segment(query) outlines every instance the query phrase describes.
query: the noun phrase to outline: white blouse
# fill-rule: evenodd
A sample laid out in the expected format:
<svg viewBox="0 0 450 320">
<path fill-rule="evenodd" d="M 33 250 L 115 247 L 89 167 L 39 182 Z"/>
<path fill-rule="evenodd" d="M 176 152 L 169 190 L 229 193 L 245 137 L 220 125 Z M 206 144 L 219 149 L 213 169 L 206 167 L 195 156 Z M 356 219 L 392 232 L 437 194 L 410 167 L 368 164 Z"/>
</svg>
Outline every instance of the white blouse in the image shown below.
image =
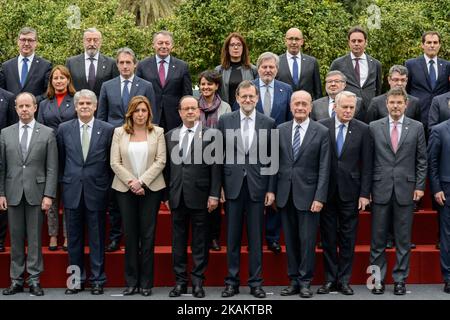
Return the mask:
<svg viewBox="0 0 450 320">
<path fill-rule="evenodd" d="M 141 142 L 130 142 L 128 149 L 128 154 L 132 164 L 133 174 L 138 178 L 145 172 L 147 163 L 148 151 L 148 145 L 146 140 Z"/>
</svg>

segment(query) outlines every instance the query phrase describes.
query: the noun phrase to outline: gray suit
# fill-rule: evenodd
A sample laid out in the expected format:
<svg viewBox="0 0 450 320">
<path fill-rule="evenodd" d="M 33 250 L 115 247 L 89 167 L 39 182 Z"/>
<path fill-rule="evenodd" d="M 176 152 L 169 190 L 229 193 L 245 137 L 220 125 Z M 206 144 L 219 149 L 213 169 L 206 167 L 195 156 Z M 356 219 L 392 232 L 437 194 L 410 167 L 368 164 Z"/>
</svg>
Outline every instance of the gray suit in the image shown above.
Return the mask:
<svg viewBox="0 0 450 320">
<path fill-rule="evenodd" d="M 8 215 L 10 228 L 11 246 L 11 261 L 10 276 L 13 282 L 23 285 L 23 276 L 25 269 L 25 237 L 28 241 L 27 271 L 30 276 L 28 280 L 30 284 L 39 283 L 39 277 L 43 269 L 41 234 L 43 218 L 41 207 L 43 196 L 55 198 L 56 194 L 58 167 L 58 154 L 55 136 L 52 129 L 36 122 L 33 130 L 28 129 L 29 134 L 32 134 L 25 160 L 23 160 L 19 142 L 19 125 L 15 124 L 6 128 L 1 131 L 0 144 L 1 159 L 0 170 L 0 195 L 6 197 L 8 205 Z"/>
<path fill-rule="evenodd" d="M 329 104 L 329 97 L 327 96 L 313 101 L 313 105 L 312 110 L 310 116 L 311 119 L 317 121 L 330 118 L 330 115 L 328 110 Z M 363 121 L 362 117 L 363 117 L 364 112 L 363 111 L 362 99 L 358 97 L 357 98 L 357 103 L 355 113 L 355 117 L 353 118 Z"/>
<path fill-rule="evenodd" d="M 385 250 L 386 246 L 389 216 L 393 214 L 394 230 L 394 237 L 396 241 L 396 264 L 393 270 L 393 278 L 395 282 L 405 282 L 409 272 L 410 247 L 414 205 L 413 198 L 414 190 L 424 190 L 427 166 L 426 142 L 422 123 L 411 119 L 405 116 L 403 122 L 397 152 L 393 151 L 391 142 L 389 118 L 387 117 L 371 122 L 369 127 L 371 139 L 373 146 L 373 160 L 372 197 L 373 201 L 372 216 L 372 233 L 370 259 L 370 264 L 379 266 L 381 270 L 381 282 L 386 276 L 386 261 Z"/>
</svg>

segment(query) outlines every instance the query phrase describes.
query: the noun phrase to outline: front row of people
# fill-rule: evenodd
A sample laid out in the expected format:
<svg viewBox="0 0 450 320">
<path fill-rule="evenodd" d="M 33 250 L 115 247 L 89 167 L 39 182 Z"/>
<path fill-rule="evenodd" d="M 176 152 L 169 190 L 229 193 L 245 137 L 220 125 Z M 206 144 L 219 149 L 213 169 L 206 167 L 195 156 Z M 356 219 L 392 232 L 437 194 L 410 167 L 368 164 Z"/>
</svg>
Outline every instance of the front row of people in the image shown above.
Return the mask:
<svg viewBox="0 0 450 320">
<path fill-rule="evenodd" d="M 8 211 L 11 241 L 11 286 L 3 291 L 4 296 L 23 292 L 25 264 L 29 275 L 27 279 L 31 294 L 44 295 L 38 280 L 43 269 L 41 242 L 42 210 L 48 210 L 56 196 L 58 173 L 67 220 L 69 263 L 79 268 L 79 280 L 67 288 L 66 294 L 75 294 L 84 289 L 86 278 L 84 267 L 84 221 L 88 225 L 91 270 L 89 279 L 92 294 L 102 294 L 106 278 L 104 267 L 105 214 L 111 181 L 124 222 L 125 240 L 125 296 L 139 293 L 149 297 L 153 285 L 154 243 L 157 216 L 161 200 L 165 201 L 172 214 L 172 255 L 176 284 L 168 296 L 175 297 L 187 293 L 187 242 L 190 223 L 192 227 L 192 295 L 199 298 L 204 297 L 203 280 L 208 261 L 208 214 L 216 209 L 220 200 L 225 201 L 227 228 L 227 275 L 222 297 L 230 297 L 239 293 L 239 272 L 242 229 L 246 218 L 249 258 L 249 284 L 251 294 L 258 298 L 266 297 L 261 278 L 264 210 L 266 206 L 273 206 L 281 216 L 285 235 L 290 285 L 280 292 L 285 296 L 297 294 L 304 298 L 312 297 L 311 283 L 314 273 L 316 234 L 320 220 L 324 253 L 325 282 L 316 293 L 324 294 L 337 290 L 347 295 L 353 294 L 350 283 L 359 210 L 364 210 L 372 197 L 372 232 L 370 264 L 380 267 L 381 273 L 372 293 L 383 294 L 386 271 L 385 250 L 389 216 L 393 216 L 398 256 L 393 272 L 395 294 L 406 294 L 405 284 L 409 270 L 410 248 L 414 202 L 423 196 L 427 166 L 426 145 L 422 124 L 404 116 L 407 96 L 402 88 L 391 89 L 387 95 L 388 116 L 367 125 L 354 118 L 357 100 L 353 93 L 344 90 L 336 96 L 335 117 L 317 122 L 310 120 L 313 99 L 305 90 L 292 93 L 290 106 L 293 119 L 276 127 L 273 119 L 255 110 L 259 98 L 257 85 L 250 81 L 242 81 L 236 91 L 238 110 L 220 116 L 216 130 L 200 126 L 198 101 L 189 95 L 181 99 L 178 111 L 184 124 L 164 135 L 163 130 L 152 124 L 151 103 L 143 96 L 131 98 L 123 127 L 117 128 L 94 118 L 97 102 L 95 94 L 88 90 L 81 90 L 73 97 L 78 118 L 60 125 L 56 134 L 33 119 L 36 106 L 35 97 L 28 93 L 19 94 L 15 102 L 20 122 L 2 130 L 0 138 L 0 209 Z M 447 249 L 448 207 L 449 187 L 446 156 L 450 141 L 446 122 L 434 128 L 430 138 L 429 153 L 432 192 L 441 206 L 442 247 Z M 447 250 L 441 250 L 441 267 L 445 282 L 444 292 L 450 293 L 450 264 Z M 28 241 L 28 254 L 25 261 L 25 237 Z"/>
</svg>

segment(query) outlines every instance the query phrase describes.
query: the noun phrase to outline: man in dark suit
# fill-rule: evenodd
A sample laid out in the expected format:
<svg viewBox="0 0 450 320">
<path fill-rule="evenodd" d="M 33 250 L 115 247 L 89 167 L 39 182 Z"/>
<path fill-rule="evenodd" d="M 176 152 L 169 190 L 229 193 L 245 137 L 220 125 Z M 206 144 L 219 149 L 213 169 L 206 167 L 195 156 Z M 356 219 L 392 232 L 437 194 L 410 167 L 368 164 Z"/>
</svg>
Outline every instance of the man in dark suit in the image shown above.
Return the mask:
<svg viewBox="0 0 450 320">
<path fill-rule="evenodd" d="M 371 101 L 367 111 L 366 118 L 366 124 L 371 122 L 388 116 L 388 109 L 386 105 L 386 98 L 387 94 L 383 94 L 373 98 Z M 405 89 L 407 85 L 408 79 L 408 69 L 401 65 L 394 65 L 389 69 L 388 80 L 391 89 L 398 87 Z M 421 109 L 420 100 L 413 96 L 408 94 L 408 98 L 407 105 L 405 112 L 405 116 L 406 116 L 417 121 L 421 121 Z"/>
<path fill-rule="evenodd" d="M 275 120 L 275 124 L 278 125 L 292 119 L 292 115 L 290 111 L 289 103 L 291 98 L 292 90 L 290 86 L 283 82 L 274 79 L 278 71 L 279 60 L 278 56 L 270 52 L 265 52 L 259 56 L 257 63 L 257 67 L 259 78 L 252 82 L 259 87 L 259 98 L 256 107 L 257 111 L 266 115 Z M 280 238 L 281 218 L 279 214 L 271 207 L 266 207 L 266 222 L 265 235 L 268 249 L 275 253 L 281 253 L 281 248 L 279 242 Z"/>
<path fill-rule="evenodd" d="M 393 88 L 387 94 L 387 105 L 389 112 L 388 116 L 379 120 L 371 122 L 369 126 L 370 136 L 373 149 L 372 206 L 372 231 L 370 257 L 370 264 L 380 267 L 381 279 L 376 279 L 372 294 L 383 294 L 385 290 L 384 280 L 386 275 L 387 265 L 385 252 L 387 240 L 387 234 L 389 227 L 389 216 L 393 215 L 394 231 L 394 236 L 396 240 L 396 263 L 393 269 L 394 289 L 394 295 L 402 295 L 406 294 L 405 282 L 409 273 L 410 248 L 413 218 L 414 202 L 420 200 L 424 194 L 427 165 L 426 152 L 426 145 L 423 126 L 420 122 L 410 119 L 404 115 L 407 99 L 406 91 L 402 88 Z"/>
<path fill-rule="evenodd" d="M 192 295 L 197 298 L 205 298 L 205 292 L 203 288 L 204 274 L 207 266 L 209 249 L 208 224 L 208 214 L 217 208 L 220 195 L 221 179 L 221 165 L 217 163 L 208 163 L 207 159 L 200 157 L 198 163 L 196 160 L 210 144 L 210 140 L 202 139 L 206 136 L 212 137 L 217 130 L 203 127 L 199 121 L 200 111 L 197 100 L 191 96 L 184 96 L 180 102 L 179 111 L 183 124 L 179 127 L 170 131 L 166 135 L 167 154 L 171 155 L 170 162 L 166 167 L 165 177 L 168 188 L 166 192 L 170 209 L 172 214 L 172 220 L 173 240 L 172 245 L 173 267 L 176 278 L 176 285 L 169 294 L 170 297 L 178 297 L 182 294 L 187 293 L 188 276 L 186 271 L 187 263 L 187 244 L 190 224 L 192 228 L 192 243 L 191 247 L 193 262 L 191 277 L 193 287 Z"/>
<path fill-rule="evenodd" d="M 171 52 L 173 48 L 173 36 L 171 32 L 165 31 L 160 31 L 155 34 L 153 38 L 153 47 L 156 54 L 143 60 L 138 64 L 136 75 L 152 83 L 156 98 L 156 104 L 153 108 L 153 122 L 164 128 L 166 132 L 179 126 L 182 122 L 178 112 L 178 106 L 180 98 L 186 95 L 192 95 L 192 84 L 187 63 L 172 56 Z"/>
<path fill-rule="evenodd" d="M 359 210 L 364 210 L 369 203 L 371 182 L 372 156 L 369 142 L 369 132 L 368 125 L 354 118 L 357 98 L 353 92 L 343 91 L 336 96 L 335 117 L 319 121 L 329 129 L 331 152 L 331 168 L 327 202 L 320 216 L 320 226 L 322 243 L 324 252 L 325 284 L 318 289 L 317 294 L 327 294 L 332 291 L 338 290 L 346 295 L 353 295 L 354 291 L 349 285 L 352 271 L 352 267 L 357 230 Z"/>
<path fill-rule="evenodd" d="M 19 32 L 17 42 L 19 50 L 19 56 L 11 59 L 3 63 L 0 69 L 0 87 L 16 95 L 22 92 L 29 92 L 35 96 L 38 103 L 47 97 L 44 96 L 47 89 L 50 74 L 52 67 L 52 63 L 34 54 L 38 43 L 37 32 L 34 28 L 24 27 Z"/>
<path fill-rule="evenodd" d="M 422 48 L 425 54 L 419 57 L 407 60 L 405 64 L 409 71 L 408 82 L 406 89 L 409 94 L 419 98 L 421 107 L 421 119 L 426 131 L 426 136 L 428 136 L 428 118 L 430 106 L 433 98 L 438 95 L 443 94 L 450 91 L 450 62 L 437 57 L 441 45 L 440 41 L 441 37 L 437 31 L 427 31 L 422 36 Z"/>
<path fill-rule="evenodd" d="M 66 66 L 70 71 L 75 89 L 79 91 L 83 89 L 88 89 L 94 92 L 98 98 L 102 85 L 104 82 L 114 78 L 119 75 L 114 59 L 111 58 L 99 53 L 102 42 L 102 34 L 95 28 L 89 28 L 84 31 L 83 40 L 83 44 L 85 52 L 79 55 L 68 58 L 66 62 Z"/>
<path fill-rule="evenodd" d="M 322 91 L 319 68 L 318 61 L 313 57 L 300 52 L 304 42 L 303 33 L 297 28 L 291 28 L 286 32 L 285 39 L 285 44 L 287 49 L 286 53 L 280 56 L 279 69 L 277 76 L 277 79 L 292 86 L 292 91 L 304 90 L 310 93 L 313 97 L 315 99 L 322 97 Z"/>
<path fill-rule="evenodd" d="M 322 125 L 310 120 L 309 115 L 312 108 L 312 99 L 309 93 L 303 90 L 294 92 L 291 98 L 291 110 L 294 120 L 285 123 L 278 126 L 279 132 L 279 170 L 274 179 L 276 183 L 277 206 L 282 218 L 283 228 L 285 237 L 288 262 L 288 275 L 290 279 L 290 285 L 281 291 L 281 296 L 288 296 L 300 293 L 301 298 L 310 298 L 313 294 L 309 286 L 313 278 L 315 257 L 315 245 L 319 220 L 319 214 L 327 199 L 330 168 L 330 150 L 328 129 Z"/>
<path fill-rule="evenodd" d="M 0 140 L 0 210 L 8 210 L 8 216 L 11 245 L 11 260 L 10 271 L 11 285 L 3 291 L 3 295 L 12 295 L 23 291 L 25 266 L 29 276 L 26 280 L 33 295 L 41 296 L 45 293 L 40 286 L 40 276 L 43 271 L 42 240 L 42 225 L 44 217 L 43 212 L 49 209 L 56 194 L 58 167 L 58 153 L 56 141 L 53 130 L 35 121 L 34 116 L 37 109 L 36 99 L 32 94 L 25 92 L 19 94 L 16 99 L 16 108 L 19 118 L 19 122 L 6 128 L 1 131 Z M 27 242 L 27 256 L 25 252 L 25 238 Z"/>
<path fill-rule="evenodd" d="M 15 100 L 15 95 L 1 88 L 0 89 L 0 130 L 18 121 L 17 113 L 14 106 Z M 4 252 L 5 248 L 4 244 L 7 231 L 7 214 L 0 214 L 0 252 Z"/>
<path fill-rule="evenodd" d="M 95 93 L 87 89 L 83 89 L 75 94 L 74 103 L 78 118 L 63 123 L 59 126 L 57 137 L 59 153 L 60 173 L 60 179 L 62 186 L 62 195 L 66 217 L 68 242 L 69 265 L 77 265 L 81 273 L 81 282 L 67 288 L 65 294 L 75 294 L 83 290 L 86 279 L 86 274 L 84 266 L 84 230 L 86 225 L 89 239 L 90 273 L 91 293 L 95 295 L 103 294 L 103 288 L 106 278 L 104 267 L 105 218 L 108 195 L 112 179 L 109 157 L 114 126 L 94 118 L 94 114 L 97 104 L 97 99 Z"/>
<path fill-rule="evenodd" d="M 227 255 L 228 275 L 225 280 L 226 286 L 221 295 L 226 298 L 239 293 L 239 279 L 241 240 L 243 226 L 244 212 L 246 213 L 247 225 L 249 272 L 248 284 L 252 295 L 258 298 L 265 298 L 266 294 L 262 287 L 263 280 L 261 276 L 262 260 L 262 246 L 264 219 L 264 206 L 271 206 L 274 200 L 273 185 L 269 185 L 269 178 L 275 173 L 272 167 L 268 167 L 267 162 L 274 166 L 274 158 L 262 159 L 261 154 L 261 148 L 263 155 L 271 146 L 271 129 L 275 129 L 275 121 L 261 113 L 256 111 L 256 105 L 258 101 L 258 90 L 253 82 L 246 80 L 240 83 L 236 91 L 236 96 L 240 109 L 223 115 L 219 119 L 218 129 L 222 132 L 223 144 L 226 148 L 226 154 L 223 169 L 223 183 L 228 234 L 227 239 Z M 261 160 L 268 160 L 265 165 Z"/>
<path fill-rule="evenodd" d="M 363 99 L 363 117 L 360 119 L 364 119 L 366 111 L 373 97 L 381 94 L 382 82 L 382 78 L 381 63 L 377 60 L 364 52 L 367 45 L 367 32 L 362 28 L 357 26 L 350 29 L 347 35 L 348 40 L 348 44 L 351 50 L 349 54 L 338 58 L 333 61 L 330 67 L 330 70 L 339 70 L 345 74 L 347 78 L 347 85 L 346 90 L 350 91 Z"/>
<path fill-rule="evenodd" d="M 156 104 L 154 91 L 151 83 L 136 76 L 135 71 L 137 61 L 134 51 L 127 47 L 117 50 L 116 62 L 120 75 L 103 83 L 100 93 L 97 115 L 97 119 L 107 122 L 116 127 L 121 127 L 124 123 L 125 116 L 128 110 L 128 103 L 134 96 L 141 95 L 147 97 L 152 107 Z M 121 214 L 116 203 L 115 193 L 112 189 L 110 195 L 109 220 L 111 226 L 109 237 L 110 242 L 106 248 L 107 252 L 113 252 L 119 250 L 122 233 L 121 227 L 122 223 Z"/>
<path fill-rule="evenodd" d="M 433 98 L 429 111 L 428 124 L 430 130 L 435 125 L 445 121 L 450 118 L 450 91 L 440 95 Z"/>
<path fill-rule="evenodd" d="M 432 127 L 428 147 L 428 157 L 429 173 L 431 190 L 435 200 L 439 206 L 440 230 L 440 260 L 442 277 L 445 283 L 444 288 L 444 292 L 450 294 L 450 205 L 450 119 L 445 121 Z"/>
<path fill-rule="evenodd" d="M 328 96 L 323 97 L 313 101 L 312 110 L 309 117 L 313 120 L 320 120 L 324 119 L 333 118 L 335 115 L 334 109 L 335 105 L 335 96 L 346 88 L 346 84 L 347 78 L 340 70 L 331 71 L 326 75 L 325 86 Z M 357 97 L 357 101 L 355 113 L 355 118 L 362 121 L 363 111 L 363 104 L 361 98 Z"/>
</svg>

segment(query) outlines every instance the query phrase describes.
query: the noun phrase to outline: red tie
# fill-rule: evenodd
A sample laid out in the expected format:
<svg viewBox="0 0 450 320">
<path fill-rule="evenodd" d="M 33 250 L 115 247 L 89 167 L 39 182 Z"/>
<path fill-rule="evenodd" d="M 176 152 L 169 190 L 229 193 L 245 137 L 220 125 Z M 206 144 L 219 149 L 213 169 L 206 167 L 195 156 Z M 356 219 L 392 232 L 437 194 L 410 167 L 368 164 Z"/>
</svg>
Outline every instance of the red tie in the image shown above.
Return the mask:
<svg viewBox="0 0 450 320">
<path fill-rule="evenodd" d="M 393 149 L 394 153 L 396 153 L 398 146 L 398 133 L 397 126 L 398 122 L 396 121 L 394 121 L 393 124 L 393 128 L 391 134 L 391 142 Z"/>
<path fill-rule="evenodd" d="M 159 75 L 161 86 L 164 87 L 165 85 L 165 73 L 164 62 L 166 61 L 162 60 L 160 62 L 159 71 Z"/>
</svg>

